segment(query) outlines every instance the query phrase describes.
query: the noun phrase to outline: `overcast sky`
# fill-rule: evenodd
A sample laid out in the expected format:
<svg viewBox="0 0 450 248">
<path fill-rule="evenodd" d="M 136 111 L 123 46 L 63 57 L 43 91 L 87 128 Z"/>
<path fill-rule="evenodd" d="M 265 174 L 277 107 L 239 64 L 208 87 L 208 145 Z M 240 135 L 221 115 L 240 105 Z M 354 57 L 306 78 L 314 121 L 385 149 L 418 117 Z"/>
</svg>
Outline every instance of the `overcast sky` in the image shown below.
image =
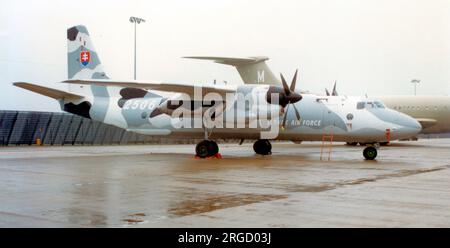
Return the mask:
<svg viewBox="0 0 450 248">
<path fill-rule="evenodd" d="M 450 95 L 450 1 L 444 0 L 282 0 L 213 1 L 209 0 L 122 1 L 64 0 L 0 0 L 0 109 L 59 111 L 59 106 L 56 101 L 12 86 L 10 82 L 19 81 L 33 82 L 66 90 L 67 85 L 58 82 L 67 79 L 66 46 L 66 29 L 71 26 L 82 24 L 87 26 L 107 73 L 114 79 L 133 79 L 133 26 L 128 20 L 131 15 L 145 18 L 147 22 L 138 26 L 138 79 L 158 80 L 172 82 L 211 82 L 215 79 L 237 84 L 243 83 L 234 68 L 202 61 L 193 61 L 179 58 L 190 55 L 221 56 L 267 56 L 271 58 L 268 63 L 275 73 L 283 72 L 289 79 L 297 67 L 301 70 L 297 88 L 323 93 L 325 87 L 331 88 L 334 80 L 338 80 L 338 89 L 341 94 L 354 95 L 376 95 L 413 94 L 413 85 L 409 82 L 414 78 L 422 79 L 422 83 L 418 87 L 418 94 Z"/>
</svg>

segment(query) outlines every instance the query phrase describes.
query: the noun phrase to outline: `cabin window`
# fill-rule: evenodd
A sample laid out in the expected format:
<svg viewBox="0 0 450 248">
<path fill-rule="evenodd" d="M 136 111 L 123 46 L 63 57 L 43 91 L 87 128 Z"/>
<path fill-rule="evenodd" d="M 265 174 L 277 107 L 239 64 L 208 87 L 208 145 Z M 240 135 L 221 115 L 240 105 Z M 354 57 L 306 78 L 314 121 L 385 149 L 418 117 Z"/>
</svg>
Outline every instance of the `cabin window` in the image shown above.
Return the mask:
<svg viewBox="0 0 450 248">
<path fill-rule="evenodd" d="M 375 108 L 381 108 L 383 109 L 387 107 L 381 102 L 377 101 L 373 102 L 358 102 L 357 105 L 357 109 L 362 109 L 366 108 L 370 109 Z M 396 108 L 395 106 L 394 108 Z"/>
</svg>

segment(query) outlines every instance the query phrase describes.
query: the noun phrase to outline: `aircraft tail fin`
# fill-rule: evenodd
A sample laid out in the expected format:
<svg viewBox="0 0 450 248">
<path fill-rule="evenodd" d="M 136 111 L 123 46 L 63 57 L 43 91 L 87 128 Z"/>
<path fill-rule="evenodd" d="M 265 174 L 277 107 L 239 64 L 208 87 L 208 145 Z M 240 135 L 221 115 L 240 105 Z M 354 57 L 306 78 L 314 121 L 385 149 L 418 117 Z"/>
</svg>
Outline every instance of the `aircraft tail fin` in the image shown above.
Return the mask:
<svg viewBox="0 0 450 248">
<path fill-rule="evenodd" d="M 210 57 L 192 56 L 187 57 L 183 57 L 189 59 L 210 60 L 216 63 L 234 66 L 238 71 L 242 79 L 245 84 L 259 84 L 280 85 L 281 83 L 279 79 L 275 77 L 273 73 L 267 65 L 266 62 L 269 58 L 265 57 L 234 58 L 224 57 Z"/>
<path fill-rule="evenodd" d="M 67 31 L 68 55 L 67 53 L 68 63 L 68 79 L 109 79 L 104 70 L 97 52 L 96 51 L 90 38 L 89 32 L 85 26 L 80 25 L 69 28 Z"/>
</svg>

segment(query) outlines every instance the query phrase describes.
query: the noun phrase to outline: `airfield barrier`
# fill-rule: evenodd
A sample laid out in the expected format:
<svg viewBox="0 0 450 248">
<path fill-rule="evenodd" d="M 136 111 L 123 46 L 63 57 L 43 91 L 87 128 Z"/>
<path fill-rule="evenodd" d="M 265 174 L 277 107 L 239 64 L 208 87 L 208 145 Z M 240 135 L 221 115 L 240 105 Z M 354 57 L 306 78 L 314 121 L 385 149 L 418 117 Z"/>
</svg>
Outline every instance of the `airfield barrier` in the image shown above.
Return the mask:
<svg viewBox="0 0 450 248">
<path fill-rule="evenodd" d="M 186 144 L 197 143 L 199 140 L 189 139 L 177 139 L 154 136 L 142 135 L 127 131 L 123 129 L 85 118 L 68 113 L 54 112 L 20 111 L 0 110 L 0 146 L 23 145 L 42 145 L 46 146 L 77 145 L 115 145 L 138 144 Z"/>
</svg>

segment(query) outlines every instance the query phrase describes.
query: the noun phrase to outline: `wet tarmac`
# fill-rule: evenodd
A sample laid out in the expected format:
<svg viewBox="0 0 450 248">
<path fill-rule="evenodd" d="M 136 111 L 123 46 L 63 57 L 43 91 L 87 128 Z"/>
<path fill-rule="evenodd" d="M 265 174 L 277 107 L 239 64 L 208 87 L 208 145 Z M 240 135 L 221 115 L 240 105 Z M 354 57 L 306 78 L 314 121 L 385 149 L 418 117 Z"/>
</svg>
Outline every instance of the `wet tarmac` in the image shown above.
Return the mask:
<svg viewBox="0 0 450 248">
<path fill-rule="evenodd" d="M 380 147 L 378 161 L 363 161 L 361 147 L 350 147 L 340 144 L 333 146 L 332 161 L 320 161 L 320 143 L 306 143 L 302 144 L 280 143 L 273 144 L 273 155 L 264 157 L 253 154 L 252 144 L 237 145 L 229 144 L 220 145 L 223 159 L 197 160 L 193 158 L 194 145 L 116 146 L 100 147 L 90 146 L 72 147 L 0 147 L 0 227 L 450 227 L 450 138 L 397 143 L 389 147 Z"/>
</svg>

